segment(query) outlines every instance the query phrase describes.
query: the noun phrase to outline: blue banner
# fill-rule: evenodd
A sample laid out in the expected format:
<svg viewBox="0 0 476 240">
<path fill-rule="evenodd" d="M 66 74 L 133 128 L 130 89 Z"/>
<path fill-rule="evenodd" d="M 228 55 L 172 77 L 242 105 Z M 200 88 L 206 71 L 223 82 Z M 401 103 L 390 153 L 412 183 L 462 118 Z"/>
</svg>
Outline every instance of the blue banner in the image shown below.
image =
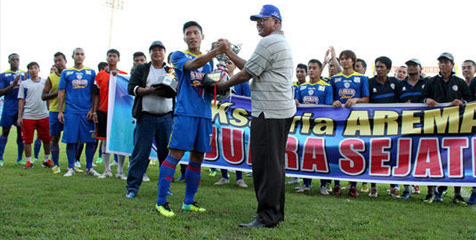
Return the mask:
<svg viewBox="0 0 476 240">
<path fill-rule="evenodd" d="M 476 102 L 472 102 L 462 106 L 442 106 L 430 108 L 422 104 L 358 104 L 351 108 L 335 108 L 331 106 L 305 105 L 299 106 L 291 127 L 286 150 L 286 175 L 291 176 L 318 179 L 333 179 L 385 183 L 432 185 L 476 186 L 476 139 L 474 135 L 476 124 L 475 114 Z M 233 96 L 212 107 L 213 133 L 211 141 L 212 151 L 205 154 L 203 166 L 243 171 L 251 171 L 249 138 L 251 119 L 251 101 L 249 97 Z M 112 132 L 108 130 L 109 149 L 113 152 L 119 152 L 129 156 L 132 151 L 134 120 L 131 115 L 133 99 L 127 92 L 127 78 L 119 76 L 116 84 L 110 84 L 110 93 L 114 90 L 115 97 L 110 96 L 109 108 Z M 186 155 L 182 160 L 186 163 L 188 159 Z"/>
</svg>

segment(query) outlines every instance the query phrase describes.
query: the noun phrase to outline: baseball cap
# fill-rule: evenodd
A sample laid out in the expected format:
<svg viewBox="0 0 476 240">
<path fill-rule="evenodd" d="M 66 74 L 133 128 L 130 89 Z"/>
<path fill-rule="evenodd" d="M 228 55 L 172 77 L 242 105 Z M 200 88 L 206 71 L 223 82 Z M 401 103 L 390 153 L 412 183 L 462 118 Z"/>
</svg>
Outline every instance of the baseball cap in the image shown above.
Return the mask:
<svg viewBox="0 0 476 240">
<path fill-rule="evenodd" d="M 413 58 L 405 62 L 406 65 L 408 65 L 412 63 L 416 64 L 421 66 L 421 62 L 417 59 L 415 58 Z"/>
<path fill-rule="evenodd" d="M 445 58 L 451 61 L 452 62 L 454 62 L 454 58 L 452 54 L 447 52 L 442 53 L 440 56 L 439 56 L 437 60 L 439 60 L 443 58 Z"/>
<path fill-rule="evenodd" d="M 280 23 L 282 20 L 282 18 L 279 10 L 276 6 L 267 4 L 263 6 L 259 14 L 254 15 L 250 16 L 250 20 L 255 21 L 262 18 L 271 17 L 269 16 L 279 19 Z"/>
<path fill-rule="evenodd" d="M 157 40 L 158 41 L 153 41 L 149 48 L 149 52 L 153 47 L 157 46 L 160 47 L 164 49 L 166 49 L 163 43 L 162 42 Z"/>
</svg>

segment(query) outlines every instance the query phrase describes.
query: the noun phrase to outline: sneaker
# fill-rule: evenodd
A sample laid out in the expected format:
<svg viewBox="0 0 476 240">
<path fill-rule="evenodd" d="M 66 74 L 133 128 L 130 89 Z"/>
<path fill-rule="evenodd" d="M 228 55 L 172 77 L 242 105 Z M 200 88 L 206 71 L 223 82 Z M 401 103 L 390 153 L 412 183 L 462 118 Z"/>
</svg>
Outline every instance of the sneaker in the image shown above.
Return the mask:
<svg viewBox="0 0 476 240">
<path fill-rule="evenodd" d="M 186 180 L 185 179 L 184 175 L 181 175 L 180 177 L 176 179 L 177 182 L 182 181 Z"/>
<path fill-rule="evenodd" d="M 360 192 L 364 192 L 365 193 L 369 192 L 369 189 L 368 184 L 362 184 L 360 191 Z"/>
<path fill-rule="evenodd" d="M 322 186 L 320 189 L 320 194 L 324 196 L 328 196 L 329 194 L 329 193 L 326 186 Z"/>
<path fill-rule="evenodd" d="M 210 169 L 209 170 L 209 176 L 213 176 L 212 177 L 216 176 L 216 172 L 218 171 Z"/>
<path fill-rule="evenodd" d="M 402 195 L 401 194 L 400 198 L 406 200 L 410 198 L 411 196 L 410 192 L 408 192 L 404 191 Z"/>
<path fill-rule="evenodd" d="M 167 191 L 167 196 L 173 196 L 174 195 L 171 191 Z"/>
<path fill-rule="evenodd" d="M 4 165 L 4 160 L 0 160 L 0 167 L 3 167 Z"/>
<path fill-rule="evenodd" d="M 26 164 L 26 160 L 25 162 L 22 158 L 22 160 L 17 160 L 16 164 L 19 165 L 25 165 Z"/>
<path fill-rule="evenodd" d="M 168 204 L 170 204 L 167 202 L 161 205 L 160 206 L 156 204 L 156 210 L 162 215 L 166 217 L 171 217 L 175 216 L 175 214 L 170 208 Z"/>
<path fill-rule="evenodd" d="M 128 199 L 132 199 L 136 197 L 136 192 L 131 191 L 129 192 L 124 196 Z"/>
<path fill-rule="evenodd" d="M 81 168 L 81 164 L 80 161 L 76 161 L 74 165 L 76 166 L 74 167 Z"/>
<path fill-rule="evenodd" d="M 150 180 L 150 178 L 145 174 L 147 173 L 144 173 L 143 178 L 143 182 L 149 182 Z"/>
<path fill-rule="evenodd" d="M 466 204 L 471 205 L 476 205 L 476 193 L 472 192 L 470 197 L 466 203 Z"/>
<path fill-rule="evenodd" d="M 297 193 L 302 193 L 309 192 L 311 189 L 311 187 L 308 187 L 304 185 L 303 185 L 299 187 L 297 187 L 296 192 Z"/>
<path fill-rule="evenodd" d="M 292 178 L 292 179 L 285 183 L 288 184 L 298 184 L 299 182 L 299 178 L 295 177 Z"/>
<path fill-rule="evenodd" d="M 435 199 L 434 195 L 432 194 L 427 194 L 424 200 L 423 201 L 424 203 L 428 203 L 431 204 Z"/>
<path fill-rule="evenodd" d="M 125 176 L 123 172 L 118 173 L 120 172 L 116 173 L 115 177 L 122 180 L 127 180 L 127 176 Z"/>
<path fill-rule="evenodd" d="M 347 184 L 345 186 L 341 187 L 341 190 L 350 189 L 351 185 L 350 182 L 347 182 Z"/>
<path fill-rule="evenodd" d="M 356 187 L 351 187 L 349 191 L 350 196 L 351 196 L 355 198 L 359 197 L 359 194 L 357 190 L 356 191 Z"/>
<path fill-rule="evenodd" d="M 248 186 L 243 179 L 240 179 L 236 181 L 236 185 L 240 187 L 241 188 L 248 188 Z"/>
<path fill-rule="evenodd" d="M 341 194 L 341 187 L 339 186 L 334 186 L 333 191 L 334 195 L 336 196 L 340 196 Z"/>
<path fill-rule="evenodd" d="M 42 166 L 48 168 L 52 168 L 53 166 L 53 164 L 51 160 L 49 159 L 45 161 L 43 161 Z"/>
<path fill-rule="evenodd" d="M 75 173 L 74 169 L 68 169 L 67 173 L 64 174 L 64 177 L 70 177 L 74 175 L 75 175 Z"/>
<path fill-rule="evenodd" d="M 97 177 L 101 176 L 101 174 L 100 174 L 93 169 L 92 168 L 84 173 L 86 174 L 84 175 L 91 175 Z"/>
<path fill-rule="evenodd" d="M 192 202 L 194 203 L 188 204 L 183 203 L 182 208 L 182 210 L 186 211 L 197 212 L 204 212 L 207 210 L 201 207 L 200 208 L 197 202 Z"/>
<path fill-rule="evenodd" d="M 76 168 L 74 168 L 75 173 L 82 173 L 85 171 L 79 168 L 74 167 Z"/>
<path fill-rule="evenodd" d="M 332 192 L 333 191 L 330 181 L 326 183 L 326 187 L 328 192 Z"/>
<path fill-rule="evenodd" d="M 96 164 L 102 164 L 103 162 L 103 161 L 102 157 L 98 157 L 96 160 Z"/>
<path fill-rule="evenodd" d="M 213 184 L 216 185 L 220 185 L 229 184 L 230 180 L 229 182 L 229 179 L 221 178 L 220 180 Z"/>
<path fill-rule="evenodd" d="M 100 179 L 103 179 L 108 177 L 112 177 L 113 175 L 111 171 L 105 171 L 97 177 Z"/>
<path fill-rule="evenodd" d="M 24 165 L 24 169 L 29 169 L 33 168 L 34 165 L 33 162 L 29 161 Z"/>
<path fill-rule="evenodd" d="M 394 198 L 400 198 L 400 196 L 398 192 L 397 188 L 392 188 L 390 192 L 390 195 Z"/>
<path fill-rule="evenodd" d="M 53 173 L 56 174 L 61 173 L 61 170 L 59 166 L 54 166 L 52 169 Z"/>
<path fill-rule="evenodd" d="M 453 198 L 453 203 L 457 204 L 461 204 L 466 205 L 466 203 L 464 199 L 461 195 L 455 195 Z"/>
<path fill-rule="evenodd" d="M 437 193 L 435 195 L 434 201 L 435 199 L 435 202 L 443 202 L 443 196 L 445 195 Z"/>
<path fill-rule="evenodd" d="M 372 188 L 369 194 L 369 197 L 376 197 L 374 198 L 378 197 L 378 193 L 377 188 Z"/>
<path fill-rule="evenodd" d="M 418 185 L 414 185 L 413 187 L 412 185 L 412 194 L 420 194 L 420 190 Z"/>
</svg>

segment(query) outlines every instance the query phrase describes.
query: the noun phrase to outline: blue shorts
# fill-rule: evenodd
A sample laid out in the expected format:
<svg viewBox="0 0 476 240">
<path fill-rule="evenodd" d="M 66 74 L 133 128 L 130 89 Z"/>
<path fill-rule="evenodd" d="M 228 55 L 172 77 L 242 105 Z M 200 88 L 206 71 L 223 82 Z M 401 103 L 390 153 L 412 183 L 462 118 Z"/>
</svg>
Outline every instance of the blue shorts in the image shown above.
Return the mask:
<svg viewBox="0 0 476 240">
<path fill-rule="evenodd" d="M 18 109 L 7 109 L 3 108 L 2 115 L 1 119 L 0 124 L 2 127 L 10 128 L 13 124 L 15 126 L 17 125 L 18 115 Z"/>
<path fill-rule="evenodd" d="M 50 134 L 52 136 L 59 136 L 63 130 L 63 124 L 59 122 L 58 117 L 58 112 L 50 112 L 49 115 Z"/>
<path fill-rule="evenodd" d="M 83 143 L 96 142 L 96 136 L 95 125 L 93 121 L 88 121 L 86 117 L 86 113 L 79 114 L 71 113 L 64 113 L 64 127 L 62 141 L 64 143 L 79 143 L 77 142 Z"/>
<path fill-rule="evenodd" d="M 210 152 L 211 150 L 212 124 L 211 120 L 206 118 L 199 117 L 179 116 L 174 116 L 174 122 L 171 137 L 169 144 L 169 149 L 174 149 L 188 151 L 194 151 L 204 153 Z"/>
</svg>

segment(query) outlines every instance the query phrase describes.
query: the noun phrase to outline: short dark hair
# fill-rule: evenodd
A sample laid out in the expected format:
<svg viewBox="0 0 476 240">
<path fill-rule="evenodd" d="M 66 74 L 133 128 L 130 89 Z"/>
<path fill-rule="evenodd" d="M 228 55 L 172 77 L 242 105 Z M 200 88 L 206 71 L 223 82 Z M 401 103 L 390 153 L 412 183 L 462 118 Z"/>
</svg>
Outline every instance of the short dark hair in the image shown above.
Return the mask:
<svg viewBox="0 0 476 240">
<path fill-rule="evenodd" d="M 355 66 L 356 60 L 357 59 L 356 55 L 353 51 L 349 50 L 345 50 L 341 52 L 339 56 L 339 60 L 343 59 L 344 58 L 351 58 L 353 62 L 353 66 Z"/>
<path fill-rule="evenodd" d="M 28 71 L 31 67 L 32 67 L 36 65 L 39 69 L 40 68 L 38 63 L 36 62 L 30 62 L 27 66 Z"/>
<path fill-rule="evenodd" d="M 306 65 L 301 63 L 300 62 L 297 66 L 297 68 L 299 68 L 304 69 L 307 74 L 308 69 Z"/>
<path fill-rule="evenodd" d="M 392 66 L 392 62 L 391 59 L 385 56 L 380 56 L 382 57 L 378 57 L 375 61 L 375 64 L 377 64 L 377 62 L 380 62 L 384 64 L 387 68 L 388 69 L 390 70 Z"/>
<path fill-rule="evenodd" d="M 64 60 L 66 60 L 66 56 L 61 52 L 57 52 L 54 54 L 54 58 L 55 57 L 61 56 Z"/>
<path fill-rule="evenodd" d="M 15 53 L 10 53 L 12 54 L 8 55 L 8 59 L 9 61 L 11 57 L 17 55 L 15 56 L 19 56 L 19 54 Z"/>
<path fill-rule="evenodd" d="M 366 63 L 363 59 L 357 58 L 356 62 L 360 62 L 364 68 L 367 68 L 367 64 Z"/>
<path fill-rule="evenodd" d="M 133 55 L 133 60 L 137 57 L 138 57 L 142 56 L 146 58 L 146 56 L 143 52 L 139 51 L 137 53 L 136 51 Z"/>
<path fill-rule="evenodd" d="M 108 56 L 110 53 L 115 53 L 119 58 L 120 56 L 120 54 L 118 50 L 114 49 L 110 49 L 108 50 L 106 55 Z"/>
<path fill-rule="evenodd" d="M 466 60 L 462 63 L 471 63 L 473 66 L 474 67 L 476 68 L 476 63 L 472 60 L 468 60 L 470 59 Z"/>
<path fill-rule="evenodd" d="M 109 65 L 105 62 L 100 62 L 98 65 L 98 71 L 100 71 L 107 66 Z"/>
<path fill-rule="evenodd" d="M 320 69 L 322 69 L 322 64 L 319 60 L 315 59 L 310 59 L 312 60 L 309 60 L 308 64 L 314 63 L 318 64 Z"/>
<path fill-rule="evenodd" d="M 202 27 L 195 21 L 190 21 L 186 22 L 183 26 L 183 33 L 185 33 L 185 30 L 190 27 L 193 26 L 195 26 L 199 28 L 201 34 L 202 32 L 203 34 Z"/>
</svg>

